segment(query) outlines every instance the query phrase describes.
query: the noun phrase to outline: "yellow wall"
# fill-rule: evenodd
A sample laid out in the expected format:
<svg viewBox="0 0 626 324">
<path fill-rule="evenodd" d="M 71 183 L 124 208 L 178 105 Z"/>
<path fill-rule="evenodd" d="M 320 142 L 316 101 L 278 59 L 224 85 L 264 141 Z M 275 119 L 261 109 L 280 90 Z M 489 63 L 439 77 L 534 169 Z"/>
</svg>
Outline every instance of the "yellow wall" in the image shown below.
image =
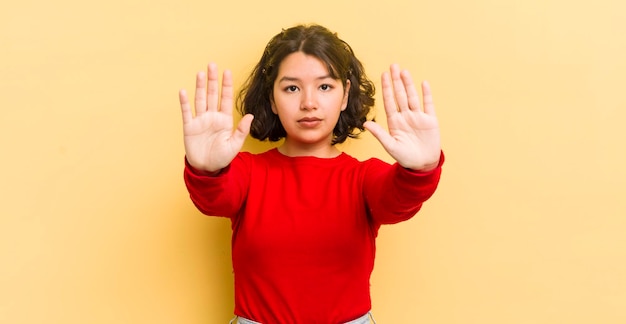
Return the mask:
<svg viewBox="0 0 626 324">
<path fill-rule="evenodd" d="M 0 323 L 226 323 L 233 314 L 228 221 L 201 216 L 190 203 L 182 181 L 183 153 L 177 92 L 180 87 L 193 88 L 194 74 L 212 60 L 232 69 L 239 83 L 257 60 L 267 40 L 282 28 L 301 22 L 319 22 L 335 30 L 354 47 L 379 87 L 379 75 L 392 61 L 404 65 L 417 79 L 427 78 L 433 86 L 448 161 L 439 191 L 414 220 L 381 230 L 378 257 L 372 283 L 375 315 L 379 323 L 626 323 L 626 206 L 622 195 L 626 189 L 626 101 L 623 88 L 626 84 L 626 4 L 615 0 L 580 2 L 560 0 L 494 1 L 310 1 L 215 1 L 69 0 L 47 1 L 26 0 L 3 3 L 0 18 Z M 374 156 L 389 159 L 370 134 L 342 148 L 360 158 Z M 249 141 L 245 148 L 253 151 L 267 148 Z"/>
</svg>

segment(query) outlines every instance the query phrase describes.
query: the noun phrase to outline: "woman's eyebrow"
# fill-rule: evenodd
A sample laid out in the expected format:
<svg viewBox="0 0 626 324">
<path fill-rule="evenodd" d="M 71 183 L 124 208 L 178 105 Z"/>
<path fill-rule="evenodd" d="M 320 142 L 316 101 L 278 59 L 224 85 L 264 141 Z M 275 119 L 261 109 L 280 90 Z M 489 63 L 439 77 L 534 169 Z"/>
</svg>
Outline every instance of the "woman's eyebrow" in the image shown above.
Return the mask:
<svg viewBox="0 0 626 324">
<path fill-rule="evenodd" d="M 284 76 L 278 80 L 278 82 L 282 82 L 287 81 L 292 82 L 296 81 L 300 81 L 300 79 L 296 77 Z M 331 79 L 335 79 L 331 77 L 333 76 L 328 75 L 324 75 L 324 76 L 317 77 L 316 80 L 321 80 L 330 78 Z"/>
</svg>

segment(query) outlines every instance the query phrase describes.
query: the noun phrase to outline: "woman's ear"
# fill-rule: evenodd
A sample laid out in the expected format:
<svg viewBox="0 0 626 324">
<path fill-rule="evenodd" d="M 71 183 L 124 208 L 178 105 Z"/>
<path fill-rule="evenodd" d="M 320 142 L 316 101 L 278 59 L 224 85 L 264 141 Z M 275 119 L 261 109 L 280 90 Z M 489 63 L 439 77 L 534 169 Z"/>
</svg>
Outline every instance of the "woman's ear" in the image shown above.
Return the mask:
<svg viewBox="0 0 626 324">
<path fill-rule="evenodd" d="M 341 111 L 344 111 L 347 107 L 349 96 L 351 84 L 349 79 L 345 81 L 347 82 L 346 83 L 344 91 L 344 96 L 343 98 Z"/>
<path fill-rule="evenodd" d="M 272 92 L 270 95 L 269 101 L 270 99 L 271 108 L 272 112 L 277 115 L 278 115 L 278 114 L 274 100 Z"/>
</svg>

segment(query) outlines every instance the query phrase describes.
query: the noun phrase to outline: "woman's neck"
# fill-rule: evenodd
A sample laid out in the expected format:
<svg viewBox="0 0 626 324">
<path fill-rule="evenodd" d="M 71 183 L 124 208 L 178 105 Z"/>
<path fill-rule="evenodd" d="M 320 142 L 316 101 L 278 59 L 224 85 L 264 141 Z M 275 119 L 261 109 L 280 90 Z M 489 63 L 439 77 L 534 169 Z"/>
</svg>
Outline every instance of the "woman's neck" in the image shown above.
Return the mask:
<svg viewBox="0 0 626 324">
<path fill-rule="evenodd" d="M 285 142 L 277 148 L 280 153 L 286 156 L 293 157 L 305 156 L 309 156 L 321 158 L 333 158 L 339 156 L 342 152 L 334 146 L 329 144 L 325 145 L 291 145 L 287 142 Z"/>
</svg>

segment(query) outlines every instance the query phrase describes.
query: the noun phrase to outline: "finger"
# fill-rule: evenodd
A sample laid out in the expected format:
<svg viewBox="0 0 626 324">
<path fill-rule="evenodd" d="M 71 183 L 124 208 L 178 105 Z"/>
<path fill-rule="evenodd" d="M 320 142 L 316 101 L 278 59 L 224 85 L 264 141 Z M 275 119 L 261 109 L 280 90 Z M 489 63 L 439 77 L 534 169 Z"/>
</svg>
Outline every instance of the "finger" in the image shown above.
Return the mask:
<svg viewBox="0 0 626 324">
<path fill-rule="evenodd" d="M 424 105 L 424 112 L 429 115 L 435 115 L 435 106 L 433 101 L 431 89 L 429 84 L 428 81 L 423 81 L 422 84 L 423 99 Z"/>
<path fill-rule="evenodd" d="M 196 78 L 195 102 L 195 110 L 196 116 L 206 112 L 206 77 L 204 72 L 198 72 Z"/>
<path fill-rule="evenodd" d="M 229 70 L 225 70 L 223 74 L 222 87 L 221 94 L 220 107 L 220 111 L 227 114 L 232 114 L 233 106 L 233 85 L 232 74 Z"/>
<path fill-rule="evenodd" d="M 397 106 L 394 95 L 392 83 L 391 78 L 388 72 L 384 72 L 381 77 L 382 92 L 383 96 L 383 101 L 385 112 L 388 117 L 393 114 L 398 112 Z"/>
<path fill-rule="evenodd" d="M 391 65 L 391 79 L 392 79 L 395 97 L 399 112 L 403 110 L 408 109 L 408 103 L 407 94 L 402 80 L 399 66 L 396 64 Z"/>
<path fill-rule="evenodd" d="M 371 121 L 366 121 L 363 125 L 366 130 L 370 131 L 373 135 L 382 145 L 388 152 L 391 151 L 394 141 L 393 137 L 381 126 L 375 122 Z"/>
<path fill-rule="evenodd" d="M 216 63 L 211 63 L 208 65 L 207 80 L 207 93 L 206 104 L 207 106 L 206 111 L 218 111 L 219 88 L 218 69 Z"/>
<path fill-rule="evenodd" d="M 408 104 L 408 108 L 414 111 L 421 111 L 421 104 L 419 98 L 419 94 L 415 86 L 410 74 L 407 70 L 401 71 L 401 77 L 403 84 L 403 86 L 406 92 Z"/>
<path fill-rule="evenodd" d="M 191 112 L 191 108 L 188 99 L 186 90 L 183 89 L 179 91 L 179 99 L 181 107 L 183 122 L 184 125 L 193 119 L 193 117 Z"/>
<path fill-rule="evenodd" d="M 233 134 L 233 138 L 238 146 L 241 147 L 250 131 L 252 121 L 253 121 L 254 117 L 250 114 L 245 114 L 242 118 L 238 124 L 237 128 Z"/>
</svg>

